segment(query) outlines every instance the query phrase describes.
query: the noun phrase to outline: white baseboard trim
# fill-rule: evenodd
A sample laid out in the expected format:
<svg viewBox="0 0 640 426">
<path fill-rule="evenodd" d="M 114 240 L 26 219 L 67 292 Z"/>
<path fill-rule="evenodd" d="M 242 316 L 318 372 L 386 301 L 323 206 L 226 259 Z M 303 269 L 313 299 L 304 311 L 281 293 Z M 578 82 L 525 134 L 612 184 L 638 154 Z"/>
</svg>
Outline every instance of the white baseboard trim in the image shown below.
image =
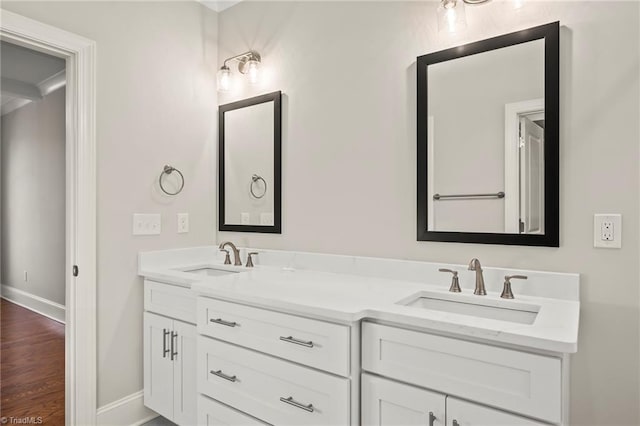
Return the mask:
<svg viewBox="0 0 640 426">
<path fill-rule="evenodd" d="M 143 399 L 144 392 L 142 390 L 98 408 L 97 413 L 97 426 L 139 426 L 159 416 L 158 414 L 144 406 Z"/>
<path fill-rule="evenodd" d="M 1 297 L 9 301 L 39 314 L 64 324 L 65 322 L 65 306 L 59 304 L 8 285 L 1 285 Z"/>
</svg>

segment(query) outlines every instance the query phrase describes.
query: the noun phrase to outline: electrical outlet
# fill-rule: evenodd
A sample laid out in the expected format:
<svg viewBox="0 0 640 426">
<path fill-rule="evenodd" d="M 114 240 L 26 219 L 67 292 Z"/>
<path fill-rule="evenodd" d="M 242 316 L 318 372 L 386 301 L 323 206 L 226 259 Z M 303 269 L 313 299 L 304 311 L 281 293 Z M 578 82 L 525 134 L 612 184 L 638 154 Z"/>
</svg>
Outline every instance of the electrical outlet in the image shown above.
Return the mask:
<svg viewBox="0 0 640 426">
<path fill-rule="evenodd" d="M 621 214 L 596 214 L 594 217 L 594 247 L 605 248 L 621 248 L 622 229 L 621 222 Z"/>
<path fill-rule="evenodd" d="M 271 226 L 274 224 L 274 220 L 273 213 L 267 212 L 269 213 L 260 213 L 260 224 L 264 226 Z"/>
<path fill-rule="evenodd" d="M 241 224 L 244 225 L 249 225 L 250 223 L 250 213 L 246 212 L 242 212 L 241 215 Z"/>
<path fill-rule="evenodd" d="M 178 213 L 177 216 L 177 232 L 180 233 L 188 233 L 189 231 L 189 214 L 187 213 Z"/>
<path fill-rule="evenodd" d="M 132 231 L 133 235 L 159 235 L 161 232 L 161 214 L 133 214 L 133 229 Z"/>
</svg>

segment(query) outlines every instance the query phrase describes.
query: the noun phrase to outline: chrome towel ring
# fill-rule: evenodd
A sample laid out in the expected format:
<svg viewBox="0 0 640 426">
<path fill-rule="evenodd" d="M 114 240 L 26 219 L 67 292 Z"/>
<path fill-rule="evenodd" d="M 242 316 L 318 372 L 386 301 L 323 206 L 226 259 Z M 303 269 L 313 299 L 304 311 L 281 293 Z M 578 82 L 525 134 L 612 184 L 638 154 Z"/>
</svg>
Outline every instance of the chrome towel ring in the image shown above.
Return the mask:
<svg viewBox="0 0 640 426">
<path fill-rule="evenodd" d="M 252 196 L 257 199 L 260 199 L 264 197 L 267 191 L 267 184 L 265 180 L 260 176 L 256 174 L 253 174 L 251 179 L 250 190 Z M 264 189 L 262 193 L 263 194 L 257 195 L 254 191 L 254 184 L 258 181 L 262 181 L 264 185 Z"/>
<path fill-rule="evenodd" d="M 172 196 L 176 195 L 180 193 L 184 187 L 185 182 L 183 174 L 177 169 L 169 165 L 165 165 L 159 177 L 159 185 L 162 191 L 166 194 Z M 164 187 L 163 182 L 163 177 L 166 175 L 171 175 L 175 170 L 180 177 L 181 184 L 179 188 L 174 192 L 167 191 Z"/>
</svg>

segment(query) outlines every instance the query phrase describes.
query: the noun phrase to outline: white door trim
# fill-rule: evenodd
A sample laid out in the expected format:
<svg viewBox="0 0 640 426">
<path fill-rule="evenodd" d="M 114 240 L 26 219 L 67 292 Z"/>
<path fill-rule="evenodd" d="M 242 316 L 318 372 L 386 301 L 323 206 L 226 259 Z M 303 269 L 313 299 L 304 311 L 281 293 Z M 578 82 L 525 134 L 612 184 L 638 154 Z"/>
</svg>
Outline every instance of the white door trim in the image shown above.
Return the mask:
<svg viewBox="0 0 640 426">
<path fill-rule="evenodd" d="M 519 218 L 519 164 L 519 115 L 540 112 L 544 112 L 544 98 L 539 98 L 520 102 L 505 104 L 505 174 L 504 178 L 505 186 L 505 233 L 515 234 L 519 234 L 519 225 L 513 218 Z"/>
<path fill-rule="evenodd" d="M 94 425 L 96 421 L 96 228 L 96 198 L 95 77 L 95 64 L 96 44 L 91 40 L 2 9 L 0 20 L 0 39 L 57 56 L 66 59 L 66 225 L 66 326 L 65 379 L 66 425 Z M 73 277 L 72 269 L 73 264 L 80 266 L 79 277 Z"/>
</svg>

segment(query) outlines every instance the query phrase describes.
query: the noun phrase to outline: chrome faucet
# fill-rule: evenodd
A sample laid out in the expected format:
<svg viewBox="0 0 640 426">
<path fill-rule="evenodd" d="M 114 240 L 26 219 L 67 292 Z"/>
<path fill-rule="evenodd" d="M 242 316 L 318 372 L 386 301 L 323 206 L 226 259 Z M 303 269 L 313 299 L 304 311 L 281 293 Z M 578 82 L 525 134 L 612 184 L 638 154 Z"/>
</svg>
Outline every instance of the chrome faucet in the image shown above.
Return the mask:
<svg viewBox="0 0 640 426">
<path fill-rule="evenodd" d="M 476 272 L 476 277 L 474 295 L 486 295 L 486 293 L 483 275 L 482 268 L 480 262 L 477 258 L 474 258 L 470 261 L 468 269 Z"/>
<path fill-rule="evenodd" d="M 241 260 L 240 259 L 240 255 L 239 251 L 233 243 L 229 241 L 220 244 L 219 249 L 221 250 L 225 250 L 225 246 L 230 246 L 233 252 L 234 258 L 234 265 L 237 266 L 242 266 Z"/>
</svg>

